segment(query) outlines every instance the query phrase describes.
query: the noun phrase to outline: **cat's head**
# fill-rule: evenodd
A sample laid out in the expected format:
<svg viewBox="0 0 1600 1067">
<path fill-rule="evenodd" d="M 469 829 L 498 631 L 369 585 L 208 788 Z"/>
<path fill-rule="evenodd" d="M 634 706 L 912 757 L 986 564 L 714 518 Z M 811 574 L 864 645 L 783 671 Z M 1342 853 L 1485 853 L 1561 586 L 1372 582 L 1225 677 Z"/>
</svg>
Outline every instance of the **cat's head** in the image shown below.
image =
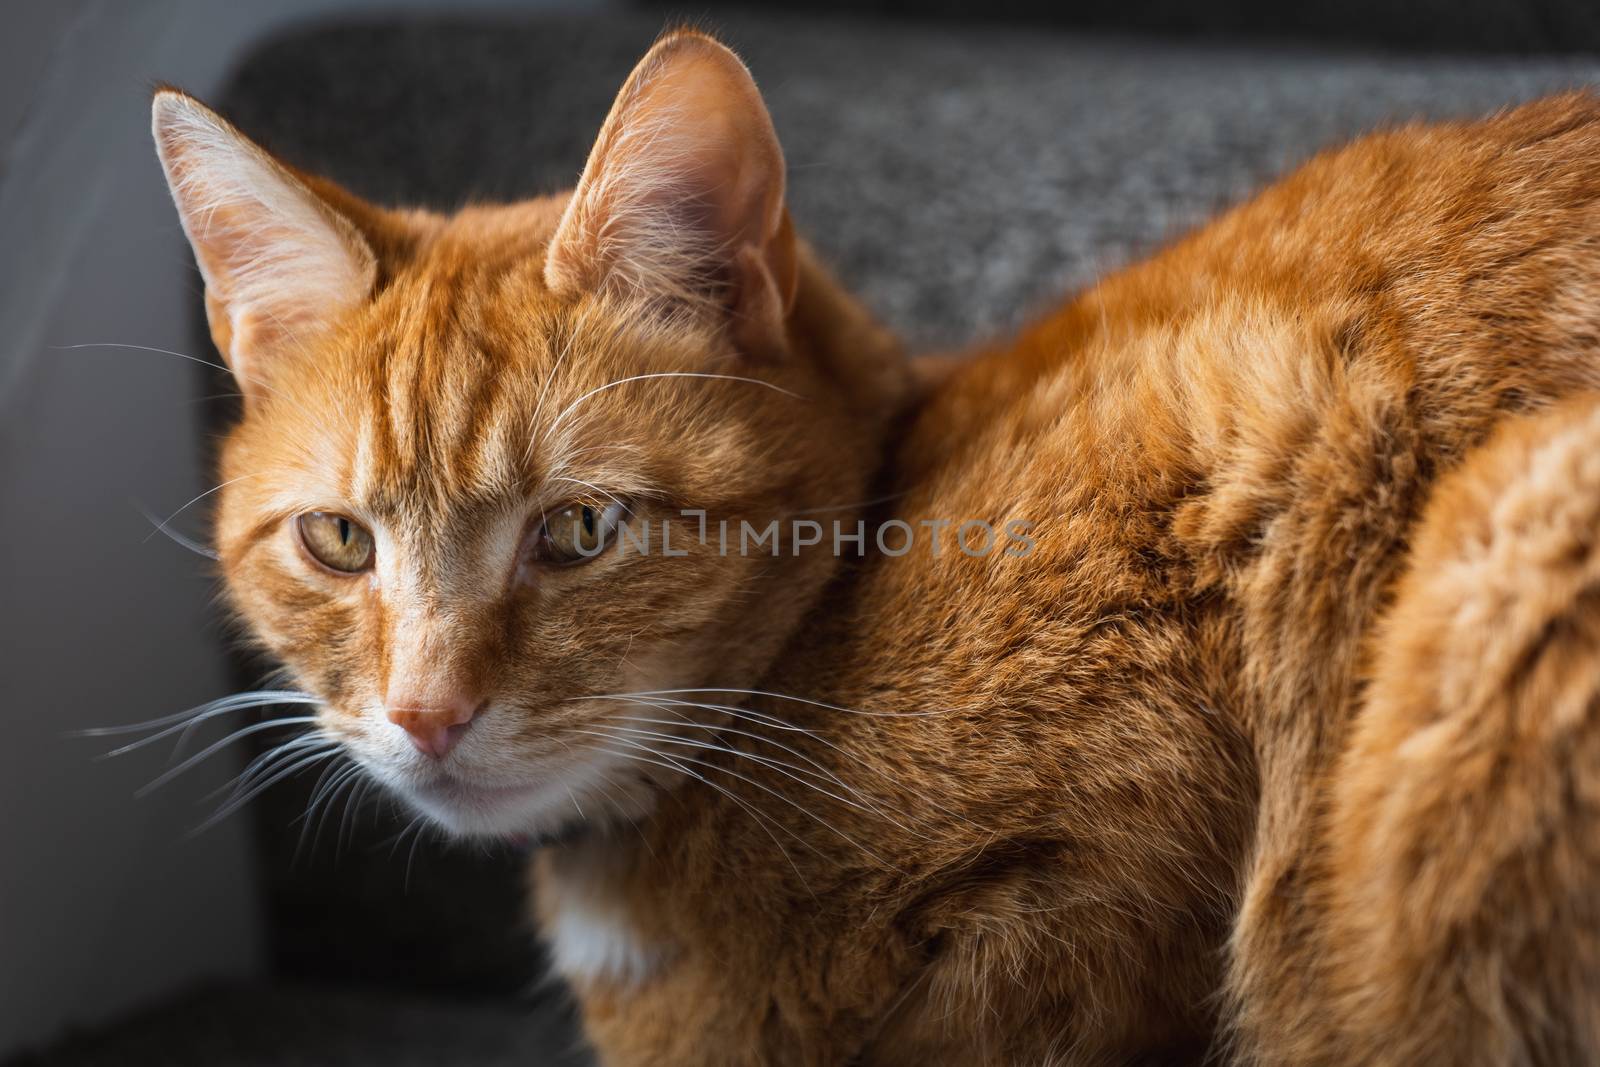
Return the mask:
<svg viewBox="0 0 1600 1067">
<path fill-rule="evenodd" d="M 231 602 L 251 632 L 320 703 L 318 723 L 375 776 L 445 827 L 459 833 L 554 833 L 598 794 L 637 807 L 677 776 L 596 727 L 624 711 L 673 719 L 674 697 L 614 699 L 617 695 L 753 687 L 837 566 L 832 544 L 797 545 L 790 518 L 824 508 L 846 519 L 868 492 L 885 424 L 906 379 L 894 344 L 828 281 L 793 234 L 784 202 L 784 157 L 751 76 L 729 50 L 700 34 L 676 33 L 657 43 L 621 90 L 574 193 L 447 215 L 381 209 L 281 163 L 191 97 L 165 89 L 154 98 L 155 143 L 204 279 L 212 335 L 244 393 L 243 415 L 223 446 L 216 543 Z M 777 520 L 779 544 L 755 540 Z"/>
</svg>

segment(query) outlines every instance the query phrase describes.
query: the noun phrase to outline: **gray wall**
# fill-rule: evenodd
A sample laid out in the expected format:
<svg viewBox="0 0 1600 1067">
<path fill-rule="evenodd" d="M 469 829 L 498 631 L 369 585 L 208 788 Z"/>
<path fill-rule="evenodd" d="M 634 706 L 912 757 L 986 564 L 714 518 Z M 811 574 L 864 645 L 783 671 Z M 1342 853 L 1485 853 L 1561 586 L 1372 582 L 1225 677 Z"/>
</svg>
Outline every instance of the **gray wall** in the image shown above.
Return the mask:
<svg viewBox="0 0 1600 1067">
<path fill-rule="evenodd" d="M 225 693 L 221 640 L 207 605 L 215 589 L 205 560 L 152 533 L 139 507 L 164 516 L 209 486 L 198 455 L 194 366 L 181 358 L 141 351 L 61 347 L 109 342 L 150 346 L 215 358 L 194 346 L 190 322 L 199 285 L 148 144 L 147 100 L 152 82 L 165 79 L 204 95 L 215 91 L 234 57 L 260 35 L 304 16 L 364 8 L 445 6 L 423 0 L 292 0 L 275 4 L 166 0 L 7 0 L 0 43 L 0 554 L 0 970 L 0 1056 L 208 979 L 251 975 L 262 960 L 247 820 L 238 817 L 191 840 L 184 835 L 207 811 L 196 802 L 239 768 L 222 760 L 141 801 L 131 793 L 163 769 L 157 752 L 92 763 L 105 743 L 63 738 L 68 730 L 150 719 Z M 204 532 L 203 501 L 177 524 L 195 535 Z M 552 7 L 553 0 L 503 0 L 486 6 Z"/>
</svg>

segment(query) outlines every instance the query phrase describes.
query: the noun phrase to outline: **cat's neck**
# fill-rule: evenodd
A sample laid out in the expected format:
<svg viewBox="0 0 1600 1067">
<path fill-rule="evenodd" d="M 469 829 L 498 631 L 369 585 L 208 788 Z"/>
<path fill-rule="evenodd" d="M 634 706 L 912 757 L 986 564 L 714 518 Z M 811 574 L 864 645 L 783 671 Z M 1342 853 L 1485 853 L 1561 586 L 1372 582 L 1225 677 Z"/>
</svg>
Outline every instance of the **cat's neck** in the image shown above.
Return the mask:
<svg viewBox="0 0 1600 1067">
<path fill-rule="evenodd" d="M 900 414 L 913 395 L 913 377 L 905 361 L 900 341 L 865 310 L 819 261 L 803 240 L 798 246 L 799 264 L 796 299 L 788 320 L 788 334 L 794 357 L 809 360 L 823 376 L 840 385 L 841 398 L 866 419 L 885 426 Z"/>
</svg>

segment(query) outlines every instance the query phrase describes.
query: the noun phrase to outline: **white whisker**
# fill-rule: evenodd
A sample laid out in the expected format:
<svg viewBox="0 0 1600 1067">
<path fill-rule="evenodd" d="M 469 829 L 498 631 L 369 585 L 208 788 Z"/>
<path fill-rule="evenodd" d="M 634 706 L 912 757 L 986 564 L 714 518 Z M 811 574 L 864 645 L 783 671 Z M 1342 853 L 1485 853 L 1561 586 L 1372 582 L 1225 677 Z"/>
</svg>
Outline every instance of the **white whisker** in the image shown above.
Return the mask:
<svg viewBox="0 0 1600 1067">
<path fill-rule="evenodd" d="M 750 758 L 821 778 L 846 791 L 860 803 L 845 800 L 853 806 L 880 816 L 899 828 L 916 836 L 925 837 L 921 832 L 906 825 L 878 806 L 861 790 L 849 784 L 811 756 L 773 738 L 725 724 L 709 724 L 696 721 L 674 708 L 651 705 L 680 716 L 678 721 L 636 716 L 618 716 L 618 720 L 669 726 L 686 725 L 693 728 L 716 733 L 726 733 L 749 738 L 777 748 L 805 762 L 809 766 L 804 768 L 765 756 L 734 750 Z M 736 710 L 729 713 L 741 718 Z M 831 796 L 826 790 L 818 790 Z"/>
<path fill-rule="evenodd" d="M 316 783 L 305 809 L 296 819 L 305 823 L 309 826 L 316 822 L 318 811 L 326 800 L 330 799 L 345 779 L 360 768 L 353 761 L 349 764 L 330 768 Z"/>
<path fill-rule="evenodd" d="M 688 738 L 658 731 L 596 723 L 596 729 L 642 738 L 659 740 L 663 743 L 692 748 L 704 751 L 720 752 L 753 761 L 759 765 L 769 767 L 780 774 L 832 799 L 864 812 L 875 812 L 870 806 L 837 794 L 801 776 L 805 774 L 821 777 L 814 772 L 784 761 L 694 738 Z M 627 721 L 641 721 L 627 716 Z"/>
<path fill-rule="evenodd" d="M 359 827 L 359 819 L 360 805 L 364 802 L 367 793 L 374 784 L 374 778 L 358 775 L 355 786 L 348 795 L 335 843 L 335 856 L 336 862 L 345 847 L 354 842 L 355 834 Z"/>
<path fill-rule="evenodd" d="M 530 428 L 538 428 L 548 391 L 552 383 L 572 348 L 578 331 L 575 323 L 569 326 L 567 338 L 562 350 L 542 384 L 535 408 L 530 420 Z M 536 436 L 530 435 L 528 446 L 525 450 L 524 462 L 531 461 L 534 452 L 543 442 L 545 434 L 541 428 Z"/>
<path fill-rule="evenodd" d="M 352 788 L 361 779 L 362 769 L 360 765 L 352 761 L 349 767 L 334 778 L 329 783 L 327 795 L 322 804 L 322 811 L 316 818 L 316 826 L 312 838 L 311 850 L 314 854 L 319 847 L 322 835 L 332 811 L 340 795 L 348 788 Z"/>
<path fill-rule="evenodd" d="M 585 487 L 605 497 L 616 504 L 629 515 L 633 515 L 632 509 L 628 507 L 626 503 L 611 493 L 585 480 L 562 475 L 557 475 L 550 480 L 567 482 Z"/>
<path fill-rule="evenodd" d="M 155 528 L 143 539 L 146 543 L 158 533 L 169 534 L 168 527 L 170 523 L 192 505 L 228 486 L 251 477 L 259 476 L 260 471 L 241 475 L 223 482 L 203 492 L 192 498 L 158 523 Z"/>
<path fill-rule="evenodd" d="M 331 748 L 300 755 L 298 759 L 290 759 L 287 763 L 243 793 L 231 798 L 190 833 L 197 834 L 224 820 L 230 815 L 246 806 L 249 802 L 279 782 L 323 761 L 339 755 L 338 748 Z"/>
<path fill-rule="evenodd" d="M 610 695 L 651 697 L 661 695 L 726 694 L 762 697 L 793 702 L 854 715 L 879 718 L 919 718 L 932 717 L 942 713 L 937 710 L 906 712 L 865 710 L 850 708 L 801 697 L 764 690 L 709 687 L 699 688 L 686 688 L 636 692 Z"/>
<path fill-rule="evenodd" d="M 603 770 L 596 769 L 592 772 L 599 777 L 605 788 L 600 791 L 601 797 L 610 804 L 617 814 L 626 820 L 636 833 L 641 843 L 652 858 L 658 858 L 653 846 L 636 819 L 611 793 L 611 789 L 618 787 L 616 781 Z"/>
<path fill-rule="evenodd" d="M 696 760 L 696 765 L 708 770 L 715 770 L 732 776 L 770 795 L 801 812 L 884 866 L 899 869 L 802 804 L 763 783 L 728 767 Z M 636 744 L 658 756 L 669 758 L 657 750 L 638 742 L 630 742 L 621 737 L 611 736 L 609 740 L 617 743 Z M 578 734 L 590 731 L 578 730 Z"/>
<path fill-rule="evenodd" d="M 823 745 L 862 768 L 880 776 L 884 775 L 883 769 L 874 765 L 823 736 L 819 731 L 802 728 L 766 713 L 747 708 L 722 704 L 711 704 L 659 696 L 656 700 L 675 705 L 693 707 L 725 713 L 755 724 L 766 725 L 776 729 L 800 733 Z M 985 828 L 967 816 L 914 789 L 907 789 L 903 783 L 896 783 L 895 788 L 908 793 L 915 800 L 981 831 L 988 832 Z M 623 699 L 613 695 L 604 695 L 592 699 Z"/>
<path fill-rule="evenodd" d="M 218 553 L 201 543 L 175 530 L 169 528 L 152 513 L 141 505 L 137 508 L 146 520 L 150 522 L 155 532 L 159 532 L 175 543 L 191 552 L 215 561 L 220 558 Z"/>
<path fill-rule="evenodd" d="M 431 829 L 430 825 L 424 822 L 414 837 L 407 858 L 402 888 L 403 894 L 408 894 L 412 870 L 418 849 L 425 834 Z"/>
<path fill-rule="evenodd" d="M 311 818 L 317 799 L 321 794 L 324 787 L 333 776 L 343 773 L 345 767 L 336 761 L 324 768 L 312 787 L 311 796 L 304 810 L 293 821 L 290 825 L 299 824 L 300 831 L 296 841 L 296 846 L 290 862 L 291 867 L 297 867 L 308 842 L 308 837 L 312 822 Z"/>
<path fill-rule="evenodd" d="M 658 753 L 646 746 L 618 738 L 615 742 L 656 755 L 661 755 L 661 761 L 603 746 L 583 744 L 579 746 L 616 758 L 621 758 L 676 771 L 698 781 L 729 799 L 753 817 L 783 855 L 810 896 L 815 900 L 816 896 L 791 856 L 769 827 L 771 820 L 733 792 L 681 764 L 687 762 L 700 766 L 699 761 L 691 760 L 685 761 Z M 815 847 L 780 822 L 779 827 L 801 844 L 815 852 Z"/>
<path fill-rule="evenodd" d="M 55 350 L 75 350 L 95 348 L 108 348 L 139 351 L 157 354 L 163 354 L 187 360 L 231 374 L 261 388 L 272 391 L 268 384 L 247 375 L 240 375 L 225 365 L 188 354 L 158 347 L 123 343 L 81 343 L 77 344 L 50 346 Z"/>
<path fill-rule="evenodd" d="M 426 814 L 418 813 L 392 838 L 387 842 L 390 846 L 389 857 L 392 860 L 400 845 L 406 837 L 410 833 L 426 820 Z"/>
<path fill-rule="evenodd" d="M 775 384 L 758 378 L 705 372 L 656 372 L 631 376 L 613 381 L 584 393 L 566 407 L 551 423 L 545 433 L 540 434 L 540 440 L 553 433 L 582 402 L 604 391 L 637 381 L 671 378 L 690 378 L 734 381 L 762 386 L 798 400 L 805 400 L 802 396 Z"/>
<path fill-rule="evenodd" d="M 143 797 L 226 747 L 247 736 L 269 729 L 314 723 L 316 717 L 304 716 L 269 720 L 239 729 L 159 776 L 136 792 L 135 797 Z"/>
<path fill-rule="evenodd" d="M 257 756 L 233 779 L 209 793 L 204 800 L 214 800 L 221 794 L 231 791 L 230 798 L 253 786 L 260 778 L 272 771 L 274 765 L 294 756 L 304 749 L 321 745 L 333 748 L 338 744 L 315 730 L 311 730 L 278 745 Z"/>
<path fill-rule="evenodd" d="M 317 703 L 316 699 L 307 693 L 289 690 L 258 690 L 226 696 L 182 711 L 143 722 L 116 726 L 88 728 L 69 732 L 66 736 L 84 738 L 122 735 L 177 724 L 179 729 L 199 713 L 210 713 L 208 709 L 225 710 L 237 710 L 276 703 L 291 704 Z M 154 737 L 145 740 L 158 739 Z"/>
</svg>

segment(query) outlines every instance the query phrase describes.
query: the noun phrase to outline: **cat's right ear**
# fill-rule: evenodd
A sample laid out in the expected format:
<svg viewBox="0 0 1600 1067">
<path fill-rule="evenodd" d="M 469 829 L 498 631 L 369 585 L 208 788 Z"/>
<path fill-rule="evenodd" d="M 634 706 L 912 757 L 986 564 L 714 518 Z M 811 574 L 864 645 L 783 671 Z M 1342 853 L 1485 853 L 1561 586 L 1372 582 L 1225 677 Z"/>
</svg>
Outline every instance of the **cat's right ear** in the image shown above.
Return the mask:
<svg viewBox="0 0 1600 1067">
<path fill-rule="evenodd" d="M 377 275 L 375 254 L 359 231 L 296 176 L 213 111 L 181 91 L 163 88 L 153 96 L 152 126 L 157 152 L 205 284 L 207 315 L 214 341 L 248 397 L 270 379 L 273 354 L 310 342 L 371 295 Z"/>
</svg>

